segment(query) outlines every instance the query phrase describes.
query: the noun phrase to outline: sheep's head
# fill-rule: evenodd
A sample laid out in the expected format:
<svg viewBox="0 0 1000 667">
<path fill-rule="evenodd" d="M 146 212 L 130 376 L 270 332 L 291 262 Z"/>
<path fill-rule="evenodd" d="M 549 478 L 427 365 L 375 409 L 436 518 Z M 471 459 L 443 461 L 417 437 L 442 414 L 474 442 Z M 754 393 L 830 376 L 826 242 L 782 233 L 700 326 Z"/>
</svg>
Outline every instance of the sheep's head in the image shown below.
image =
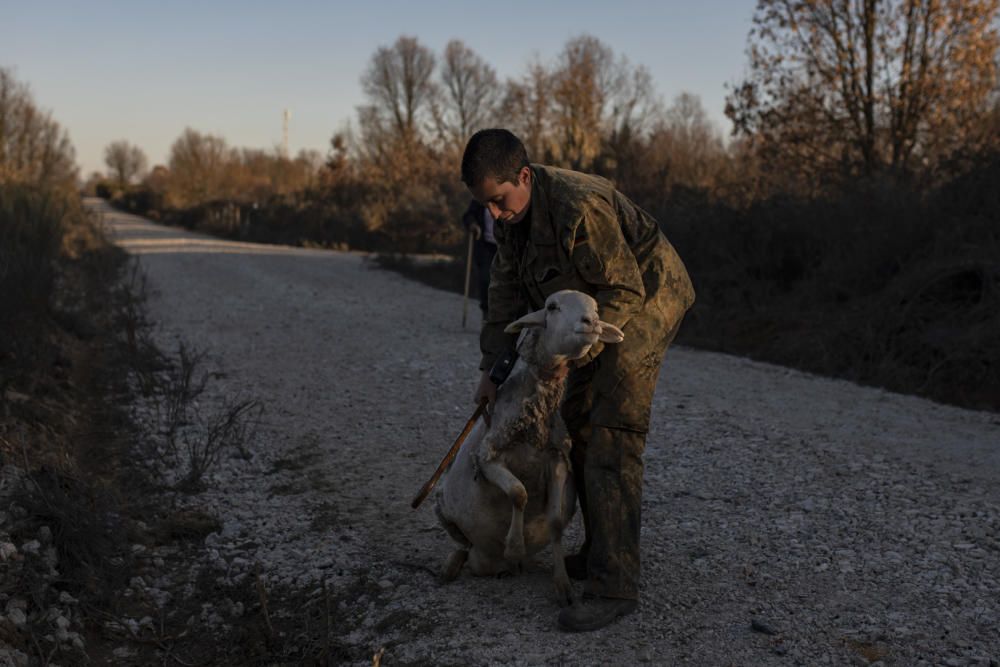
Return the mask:
<svg viewBox="0 0 1000 667">
<path fill-rule="evenodd" d="M 537 328 L 541 330 L 538 338 L 541 356 L 547 357 L 547 362 L 557 364 L 583 357 L 598 340 L 607 343 L 620 343 L 625 336 L 620 329 L 599 319 L 597 302 L 587 294 L 571 290 L 564 290 L 552 294 L 547 300 L 544 308 L 526 315 L 506 327 L 506 333 L 516 333 L 528 328 Z"/>
</svg>

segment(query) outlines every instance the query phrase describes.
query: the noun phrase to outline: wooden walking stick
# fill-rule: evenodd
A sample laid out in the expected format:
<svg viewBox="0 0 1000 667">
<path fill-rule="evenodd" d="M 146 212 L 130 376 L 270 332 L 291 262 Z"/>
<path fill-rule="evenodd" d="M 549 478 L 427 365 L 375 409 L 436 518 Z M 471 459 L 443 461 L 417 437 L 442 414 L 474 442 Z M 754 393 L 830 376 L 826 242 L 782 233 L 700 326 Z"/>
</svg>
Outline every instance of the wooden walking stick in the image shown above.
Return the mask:
<svg viewBox="0 0 1000 667">
<path fill-rule="evenodd" d="M 411 508 L 416 509 L 424 501 L 436 484 L 439 479 L 451 464 L 471 431 L 476 421 L 484 413 L 489 399 L 483 398 L 480 403 L 451 448 L 445 456 L 432 476 L 423 486 L 411 502 Z"/>
<path fill-rule="evenodd" d="M 468 304 L 473 251 L 474 230 L 477 229 L 474 225 L 470 227 L 468 237 L 464 291 L 462 322 L 462 329 L 466 328 Z"/>
</svg>

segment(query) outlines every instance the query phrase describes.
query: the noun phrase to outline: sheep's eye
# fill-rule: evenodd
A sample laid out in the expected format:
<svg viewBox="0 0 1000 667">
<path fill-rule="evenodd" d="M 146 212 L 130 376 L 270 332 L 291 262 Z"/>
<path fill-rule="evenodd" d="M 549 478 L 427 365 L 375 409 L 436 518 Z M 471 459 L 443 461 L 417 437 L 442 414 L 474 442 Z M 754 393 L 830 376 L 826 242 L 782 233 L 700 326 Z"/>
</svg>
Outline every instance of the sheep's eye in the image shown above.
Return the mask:
<svg viewBox="0 0 1000 667">
<path fill-rule="evenodd" d="M 549 303 L 546 307 L 547 311 L 552 312 L 559 310 L 558 304 L 554 303 Z"/>
</svg>

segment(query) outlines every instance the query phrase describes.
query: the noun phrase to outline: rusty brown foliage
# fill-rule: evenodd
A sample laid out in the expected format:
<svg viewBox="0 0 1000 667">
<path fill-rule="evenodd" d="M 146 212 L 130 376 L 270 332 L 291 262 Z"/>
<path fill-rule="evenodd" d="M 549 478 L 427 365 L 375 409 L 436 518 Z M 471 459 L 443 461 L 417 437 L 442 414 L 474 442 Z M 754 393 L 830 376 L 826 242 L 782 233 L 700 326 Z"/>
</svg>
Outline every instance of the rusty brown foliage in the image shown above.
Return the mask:
<svg viewBox="0 0 1000 667">
<path fill-rule="evenodd" d="M 468 137 L 477 130 L 492 126 L 497 117 L 497 108 L 501 90 L 494 68 L 460 40 L 452 40 L 446 46 L 441 63 L 439 94 L 435 96 L 432 107 L 436 131 L 443 148 L 452 154 L 459 155 Z"/>
<path fill-rule="evenodd" d="M 998 34 L 996 28 L 999 0 L 759 0 L 749 40 L 749 76 L 730 91 L 726 112 L 734 124 L 734 132 L 750 138 L 779 170 L 795 171 L 801 184 L 814 190 L 828 183 L 884 171 L 909 178 L 930 174 L 955 152 L 977 148 L 992 138 L 982 132 L 984 119 L 990 112 L 996 87 Z"/>
<path fill-rule="evenodd" d="M 46 187 L 52 186 L 65 187 L 72 184 L 76 178 L 75 151 L 66 132 L 52 117 L 50 113 L 39 108 L 34 101 L 27 85 L 17 80 L 12 70 L 0 67 L 0 183 L 22 183 Z"/>
</svg>

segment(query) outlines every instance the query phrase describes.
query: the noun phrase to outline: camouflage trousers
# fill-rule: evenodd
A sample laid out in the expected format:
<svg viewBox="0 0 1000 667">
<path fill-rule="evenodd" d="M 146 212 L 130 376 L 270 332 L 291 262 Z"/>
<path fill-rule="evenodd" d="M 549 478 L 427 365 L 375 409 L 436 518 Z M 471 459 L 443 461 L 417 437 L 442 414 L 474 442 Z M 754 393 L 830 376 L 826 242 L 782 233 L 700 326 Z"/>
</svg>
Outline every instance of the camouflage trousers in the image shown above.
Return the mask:
<svg viewBox="0 0 1000 667">
<path fill-rule="evenodd" d="M 586 534 L 581 553 L 587 556 L 588 577 L 584 592 L 603 597 L 637 599 L 640 573 L 640 537 L 644 450 L 653 396 L 663 358 L 679 327 L 679 319 L 663 327 L 662 322 L 644 320 L 640 317 L 629 322 L 625 329 L 625 339 L 621 344 L 607 346 L 590 364 L 573 370 L 569 375 L 562 413 L 572 439 L 571 461 Z"/>
</svg>

